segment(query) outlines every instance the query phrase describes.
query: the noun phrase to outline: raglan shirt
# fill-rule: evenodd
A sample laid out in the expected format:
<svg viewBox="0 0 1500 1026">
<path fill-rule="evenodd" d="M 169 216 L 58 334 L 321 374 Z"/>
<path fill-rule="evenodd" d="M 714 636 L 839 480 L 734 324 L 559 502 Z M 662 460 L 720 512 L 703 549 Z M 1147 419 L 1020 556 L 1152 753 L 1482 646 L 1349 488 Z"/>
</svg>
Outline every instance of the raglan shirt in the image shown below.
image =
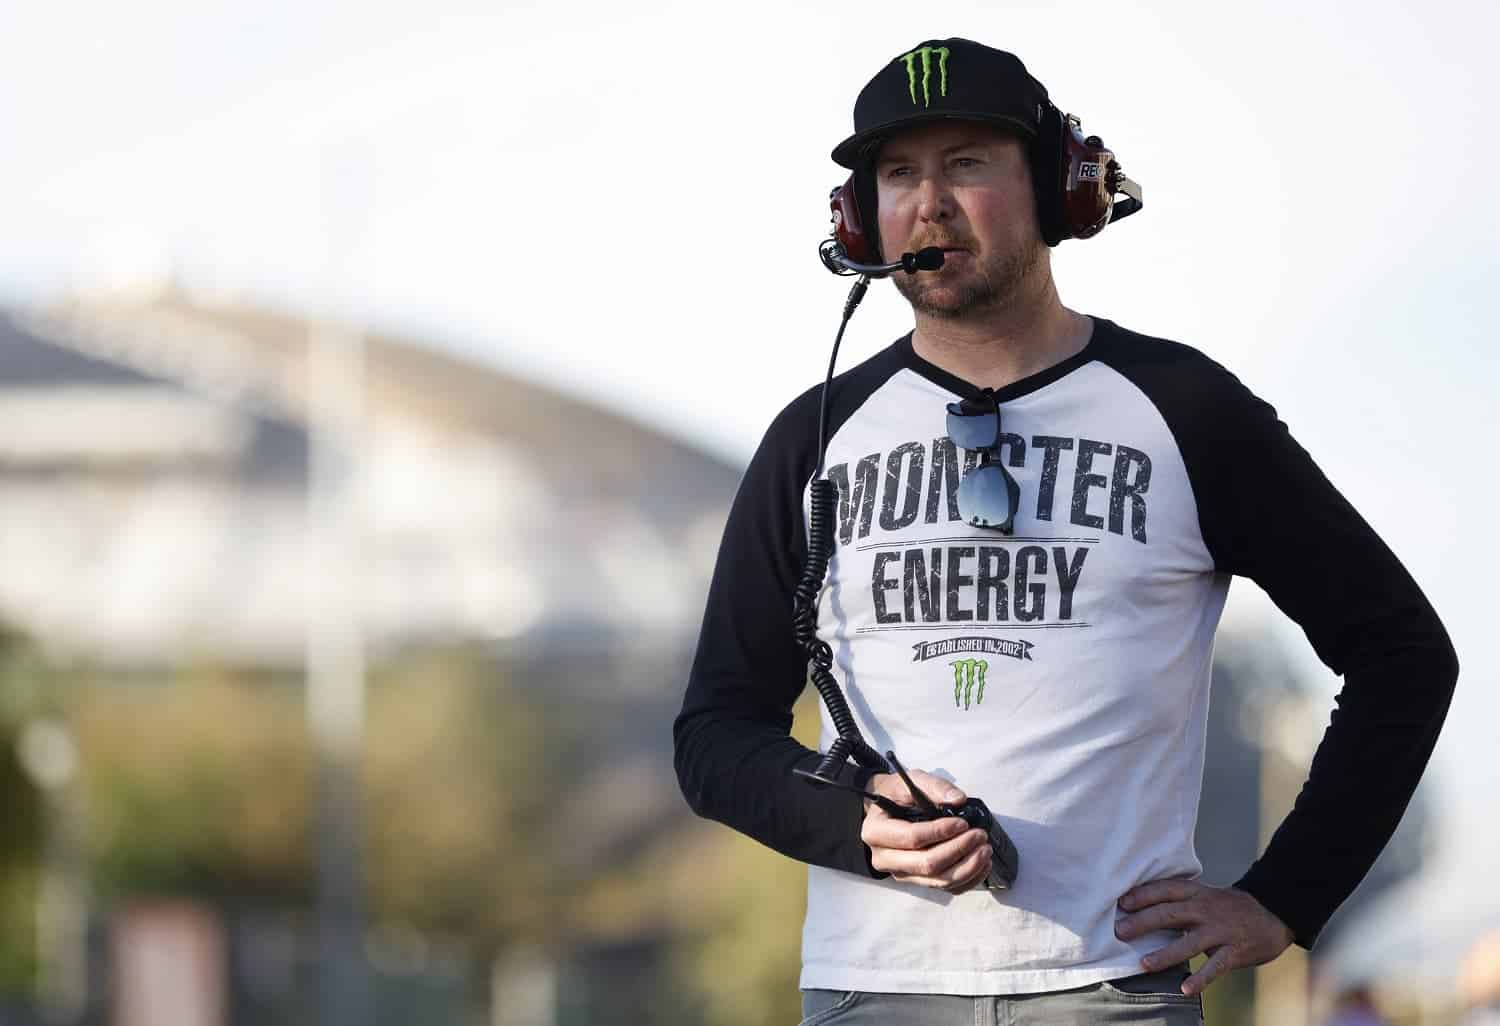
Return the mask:
<svg viewBox="0 0 1500 1026">
<path fill-rule="evenodd" d="M 916 356 L 908 335 L 832 383 L 826 473 L 838 490 L 834 553 L 818 608 L 818 634 L 834 651 L 834 671 L 866 740 L 983 798 L 1020 851 L 1019 879 L 1009 892 L 974 889 L 960 895 L 896 881 L 873 869 L 859 834 L 864 812 L 859 796 L 807 784 L 790 771 L 816 767 L 818 756 L 788 736 L 793 705 L 807 682 L 806 654 L 792 640 L 792 595 L 806 556 L 808 488 L 816 467 L 820 388 L 804 393 L 775 419 L 747 470 L 729 516 L 682 710 L 674 726 L 678 778 L 692 808 L 810 865 L 801 984 L 804 988 L 981 995 L 1061 990 L 1139 971 L 1139 960 L 1175 935 L 1116 939 L 1117 898 L 1144 881 L 1200 874 L 1193 840 L 1203 769 L 1213 638 L 1233 574 L 1253 579 L 1303 628 L 1320 659 L 1345 680 L 1301 795 L 1261 856 L 1237 883 L 1287 924 L 1305 947 L 1364 875 L 1397 825 L 1435 743 L 1458 673 L 1455 653 L 1432 608 L 1393 554 L 1320 472 L 1270 408 L 1223 368 L 1189 346 L 1134 334 L 1100 318 L 1081 353 L 998 392 L 1005 443 L 999 453 L 1022 490 L 1013 536 L 968 526 L 958 517 L 956 485 L 976 457 L 946 438 L 946 405 L 979 389 Z M 837 736 L 824 708 L 820 748 Z M 849 765 L 846 780 L 869 776 Z"/>
</svg>

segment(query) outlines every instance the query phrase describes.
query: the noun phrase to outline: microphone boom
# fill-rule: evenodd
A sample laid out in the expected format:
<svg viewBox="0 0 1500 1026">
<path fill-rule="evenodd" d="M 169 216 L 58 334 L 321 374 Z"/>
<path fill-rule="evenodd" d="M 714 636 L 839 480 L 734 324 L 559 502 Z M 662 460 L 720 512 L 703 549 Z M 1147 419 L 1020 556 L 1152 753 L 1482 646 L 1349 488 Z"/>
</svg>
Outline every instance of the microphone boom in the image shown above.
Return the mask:
<svg viewBox="0 0 1500 1026">
<path fill-rule="evenodd" d="M 940 247 L 927 247 L 915 253 L 909 252 L 903 254 L 900 260 L 885 264 L 863 264 L 850 260 L 836 241 L 829 239 L 819 248 L 820 256 L 828 269 L 837 274 L 859 274 L 871 278 L 886 277 L 897 272 L 912 273 L 939 269 L 944 264 L 944 255 Z"/>
</svg>

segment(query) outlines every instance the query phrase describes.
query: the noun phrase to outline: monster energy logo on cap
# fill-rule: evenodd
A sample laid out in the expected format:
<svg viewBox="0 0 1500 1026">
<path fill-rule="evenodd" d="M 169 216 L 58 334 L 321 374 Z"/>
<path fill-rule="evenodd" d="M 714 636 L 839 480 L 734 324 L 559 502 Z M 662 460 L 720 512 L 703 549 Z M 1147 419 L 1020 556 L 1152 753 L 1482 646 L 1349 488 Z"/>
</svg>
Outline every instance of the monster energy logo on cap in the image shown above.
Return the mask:
<svg viewBox="0 0 1500 1026">
<path fill-rule="evenodd" d="M 916 62 L 919 57 L 921 62 L 922 107 L 930 107 L 930 91 L 932 64 L 932 58 L 935 53 L 938 58 L 939 80 L 939 95 L 945 98 L 947 94 L 947 62 L 950 52 L 947 47 L 935 47 L 923 46 L 896 59 L 905 62 L 908 77 L 910 94 L 913 105 L 917 104 L 917 81 Z"/>
<path fill-rule="evenodd" d="M 949 665 L 954 668 L 954 687 L 955 707 L 958 707 L 962 696 L 962 708 L 970 709 L 971 697 L 975 705 L 982 702 L 988 665 L 986 660 L 968 658 L 952 661 Z"/>
<path fill-rule="evenodd" d="M 1012 125 L 1026 136 L 1035 137 L 1040 126 L 1039 110 L 1047 105 L 1047 92 L 1027 71 L 1017 56 L 965 38 L 925 39 L 894 58 L 883 60 L 854 103 L 853 133 L 833 148 L 834 161 L 853 171 L 873 157 L 878 147 L 907 125 L 939 116 Z"/>
</svg>

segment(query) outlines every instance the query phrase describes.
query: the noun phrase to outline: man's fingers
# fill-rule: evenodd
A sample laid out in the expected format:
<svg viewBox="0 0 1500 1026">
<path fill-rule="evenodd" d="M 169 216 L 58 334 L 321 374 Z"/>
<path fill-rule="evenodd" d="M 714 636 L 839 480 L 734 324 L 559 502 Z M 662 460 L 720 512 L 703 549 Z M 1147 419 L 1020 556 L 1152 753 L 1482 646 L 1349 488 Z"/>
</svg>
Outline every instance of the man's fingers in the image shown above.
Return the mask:
<svg viewBox="0 0 1500 1026">
<path fill-rule="evenodd" d="M 1216 949 L 1199 969 L 1182 984 L 1183 993 L 1189 995 L 1198 995 L 1215 979 L 1234 967 L 1232 958 L 1233 952 L 1227 944 Z"/>
<path fill-rule="evenodd" d="M 1164 947 L 1153 952 L 1144 958 L 1141 963 L 1143 970 L 1150 972 L 1156 972 L 1178 963 L 1187 961 L 1193 957 L 1206 951 L 1213 944 L 1204 931 L 1194 930 Z"/>
<path fill-rule="evenodd" d="M 1168 929 L 1187 929 L 1202 922 L 1201 912 L 1185 901 L 1166 904 L 1154 905 L 1121 918 L 1116 924 L 1116 935 L 1123 940 L 1130 940 L 1157 930 Z"/>
<path fill-rule="evenodd" d="M 875 869 L 890 873 L 900 880 L 923 883 L 932 886 L 947 886 L 957 876 L 953 871 L 955 866 L 974 853 L 977 844 L 982 841 L 987 847 L 987 838 L 982 831 L 967 829 L 964 834 L 923 850 L 904 850 L 871 847 L 871 864 Z"/>
<path fill-rule="evenodd" d="M 1133 912 L 1161 902 L 1179 902 L 1188 900 L 1197 895 L 1203 887 L 1195 881 L 1182 879 L 1168 879 L 1148 882 L 1133 888 L 1119 899 L 1119 905 L 1124 911 Z"/>
<path fill-rule="evenodd" d="M 955 895 L 965 892 L 984 879 L 990 869 L 987 843 L 939 875 L 925 876 L 892 876 L 904 883 L 916 884 L 942 890 Z"/>
<path fill-rule="evenodd" d="M 991 860 L 991 850 L 986 838 L 985 843 L 979 845 L 974 852 L 955 869 L 955 882 L 943 888 L 956 895 L 965 892 L 984 880 L 990 870 Z"/>
<path fill-rule="evenodd" d="M 872 851 L 872 864 L 891 873 L 899 879 L 923 882 L 931 886 L 945 886 L 954 879 L 954 866 L 973 853 L 978 839 L 984 837 L 978 830 L 968 830 L 964 834 L 940 844 L 918 851 L 894 850 Z"/>
<path fill-rule="evenodd" d="M 970 829 L 967 823 L 957 817 L 942 817 L 935 820 L 913 823 L 892 817 L 877 808 L 866 816 L 861 829 L 861 838 L 873 851 L 876 847 L 912 851 L 926 849 L 956 837 Z"/>
</svg>

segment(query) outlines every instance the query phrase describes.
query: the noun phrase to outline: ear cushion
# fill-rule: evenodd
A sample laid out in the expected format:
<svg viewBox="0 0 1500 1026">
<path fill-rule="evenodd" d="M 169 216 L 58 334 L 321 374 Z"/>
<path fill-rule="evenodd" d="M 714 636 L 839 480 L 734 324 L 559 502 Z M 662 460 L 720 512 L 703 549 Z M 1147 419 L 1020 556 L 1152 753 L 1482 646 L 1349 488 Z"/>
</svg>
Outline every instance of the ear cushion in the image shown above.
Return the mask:
<svg viewBox="0 0 1500 1026">
<path fill-rule="evenodd" d="M 1066 169 L 1063 140 L 1064 122 L 1063 114 L 1049 103 L 1041 119 L 1038 133 L 1031 146 L 1031 167 L 1039 227 L 1044 241 L 1051 248 L 1070 235 L 1067 229 L 1063 198 Z"/>
<path fill-rule="evenodd" d="M 854 197 L 864 231 L 871 247 L 870 263 L 884 263 L 879 229 L 876 179 L 872 160 L 864 160 L 854 171 Z"/>
</svg>

